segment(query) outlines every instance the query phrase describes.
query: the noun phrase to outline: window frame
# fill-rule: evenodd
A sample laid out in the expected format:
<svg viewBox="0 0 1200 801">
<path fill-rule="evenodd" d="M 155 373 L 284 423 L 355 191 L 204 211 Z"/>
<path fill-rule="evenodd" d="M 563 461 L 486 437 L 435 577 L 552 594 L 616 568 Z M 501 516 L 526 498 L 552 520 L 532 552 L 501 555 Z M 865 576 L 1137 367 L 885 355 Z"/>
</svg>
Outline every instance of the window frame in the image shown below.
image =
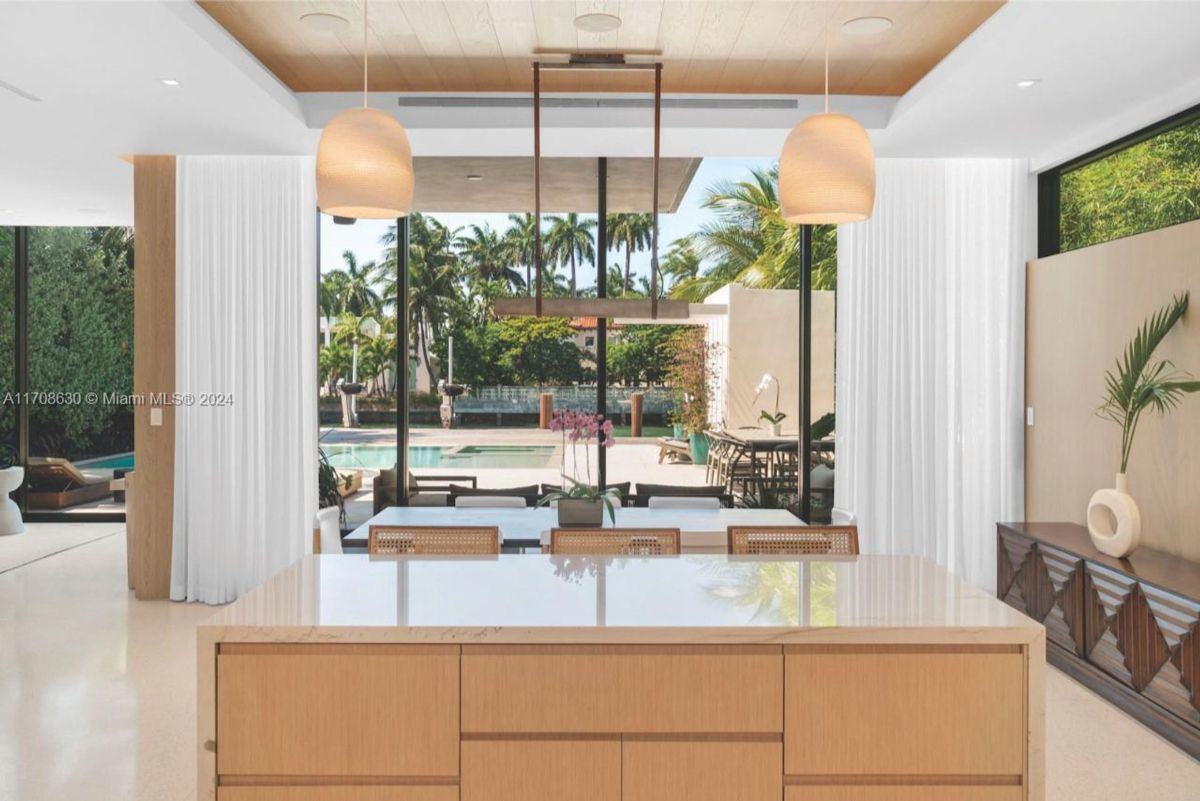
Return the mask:
<svg viewBox="0 0 1200 801">
<path fill-rule="evenodd" d="M 1083 154 L 1039 173 L 1037 190 L 1038 200 L 1037 222 L 1038 258 L 1044 258 L 1062 253 L 1061 232 L 1062 216 L 1061 189 L 1063 175 L 1109 157 L 1175 129 L 1194 122 L 1200 122 L 1200 105 L 1195 105 L 1144 127 Z M 1103 241 L 1108 242 L 1138 234 L 1130 234 Z M 1147 229 L 1144 233 L 1157 229 Z"/>
</svg>

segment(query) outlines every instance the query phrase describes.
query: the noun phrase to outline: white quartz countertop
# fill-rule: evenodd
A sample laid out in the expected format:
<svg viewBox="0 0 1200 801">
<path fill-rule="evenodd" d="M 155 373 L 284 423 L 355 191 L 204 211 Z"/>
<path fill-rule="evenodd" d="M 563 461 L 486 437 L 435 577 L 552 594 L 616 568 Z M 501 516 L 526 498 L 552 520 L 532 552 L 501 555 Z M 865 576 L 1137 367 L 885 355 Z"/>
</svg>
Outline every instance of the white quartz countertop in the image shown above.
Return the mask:
<svg viewBox="0 0 1200 801">
<path fill-rule="evenodd" d="M 201 636 L 224 641 L 517 643 L 521 642 L 748 643 L 889 641 L 904 642 L 1027 642 L 1041 634 L 1042 626 L 926 559 L 896 556 L 862 556 L 843 559 L 709 555 L 628 558 L 576 557 L 527 554 L 469 558 L 326 555 L 305 557 L 201 624 Z"/>
</svg>

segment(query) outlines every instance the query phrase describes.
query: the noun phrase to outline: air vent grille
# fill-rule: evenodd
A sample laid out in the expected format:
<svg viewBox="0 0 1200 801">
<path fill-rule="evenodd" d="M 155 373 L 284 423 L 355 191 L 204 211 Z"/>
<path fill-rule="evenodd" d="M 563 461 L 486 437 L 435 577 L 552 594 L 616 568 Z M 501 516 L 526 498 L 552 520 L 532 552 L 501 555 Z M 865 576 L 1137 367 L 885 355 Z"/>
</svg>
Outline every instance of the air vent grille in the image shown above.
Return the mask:
<svg viewBox="0 0 1200 801">
<path fill-rule="evenodd" d="M 664 109 L 719 110 L 795 110 L 799 107 L 796 99 L 782 98 L 663 98 L 662 105 Z M 404 108 L 529 108 L 533 102 L 530 98 L 502 96 L 402 96 L 398 100 L 398 106 Z M 542 108 L 589 109 L 651 109 L 654 101 L 650 98 L 594 98 L 542 97 Z"/>
</svg>

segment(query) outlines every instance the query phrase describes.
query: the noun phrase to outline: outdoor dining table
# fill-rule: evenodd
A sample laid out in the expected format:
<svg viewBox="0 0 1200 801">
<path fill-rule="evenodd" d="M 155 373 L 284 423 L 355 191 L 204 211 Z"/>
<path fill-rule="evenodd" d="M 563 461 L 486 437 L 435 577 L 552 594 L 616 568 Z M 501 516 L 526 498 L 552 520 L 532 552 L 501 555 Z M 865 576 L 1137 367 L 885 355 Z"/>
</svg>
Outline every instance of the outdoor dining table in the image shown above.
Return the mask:
<svg viewBox="0 0 1200 801">
<path fill-rule="evenodd" d="M 468 526 L 498 526 L 502 547 L 519 548 L 549 547 L 550 530 L 557 526 L 557 510 L 547 507 L 523 508 L 387 507 L 350 533 L 342 544 L 348 547 L 366 547 L 371 525 Z M 727 527 L 731 525 L 802 525 L 802 521 L 786 510 L 772 509 L 687 509 L 629 507 L 616 509 L 616 527 L 643 528 L 647 527 L 680 528 L 681 546 L 684 553 L 725 552 L 727 543 Z M 604 518 L 604 527 L 614 527 L 607 513 Z"/>
<path fill-rule="evenodd" d="M 753 471 L 755 476 L 765 476 L 770 474 L 771 468 L 770 454 L 782 452 L 798 452 L 800 432 L 785 432 L 774 436 L 768 430 L 744 428 L 724 431 L 723 435 L 740 443 L 747 448 Z"/>
</svg>

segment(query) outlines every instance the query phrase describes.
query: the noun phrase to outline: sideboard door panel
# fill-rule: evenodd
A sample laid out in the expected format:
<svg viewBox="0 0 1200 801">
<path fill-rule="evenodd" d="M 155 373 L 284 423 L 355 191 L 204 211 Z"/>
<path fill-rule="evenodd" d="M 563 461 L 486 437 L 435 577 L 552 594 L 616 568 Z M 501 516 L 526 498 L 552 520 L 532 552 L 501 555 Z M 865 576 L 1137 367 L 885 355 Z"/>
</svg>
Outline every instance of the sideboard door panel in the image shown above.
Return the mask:
<svg viewBox="0 0 1200 801">
<path fill-rule="evenodd" d="M 465 740 L 462 745 L 461 801 L 609 801 L 621 801 L 621 745 L 619 737 L 605 740 L 571 739 Z"/>
<path fill-rule="evenodd" d="M 785 649 L 786 670 L 785 733 L 785 772 L 789 775 L 879 775 L 928 774 L 1018 776 L 1025 774 L 1026 734 L 1025 656 L 1020 649 L 900 650 L 892 652 L 799 652 L 791 647 Z M 821 732 L 839 731 L 837 738 L 824 737 Z"/>
<path fill-rule="evenodd" d="M 251 644 L 223 646 L 217 658 L 217 774 L 287 776 L 454 776 L 458 774 L 459 665 L 458 648 L 453 646 Z"/>
<path fill-rule="evenodd" d="M 623 801 L 777 801 L 782 793 L 782 746 L 780 742 L 627 741 L 623 745 Z"/>
</svg>

